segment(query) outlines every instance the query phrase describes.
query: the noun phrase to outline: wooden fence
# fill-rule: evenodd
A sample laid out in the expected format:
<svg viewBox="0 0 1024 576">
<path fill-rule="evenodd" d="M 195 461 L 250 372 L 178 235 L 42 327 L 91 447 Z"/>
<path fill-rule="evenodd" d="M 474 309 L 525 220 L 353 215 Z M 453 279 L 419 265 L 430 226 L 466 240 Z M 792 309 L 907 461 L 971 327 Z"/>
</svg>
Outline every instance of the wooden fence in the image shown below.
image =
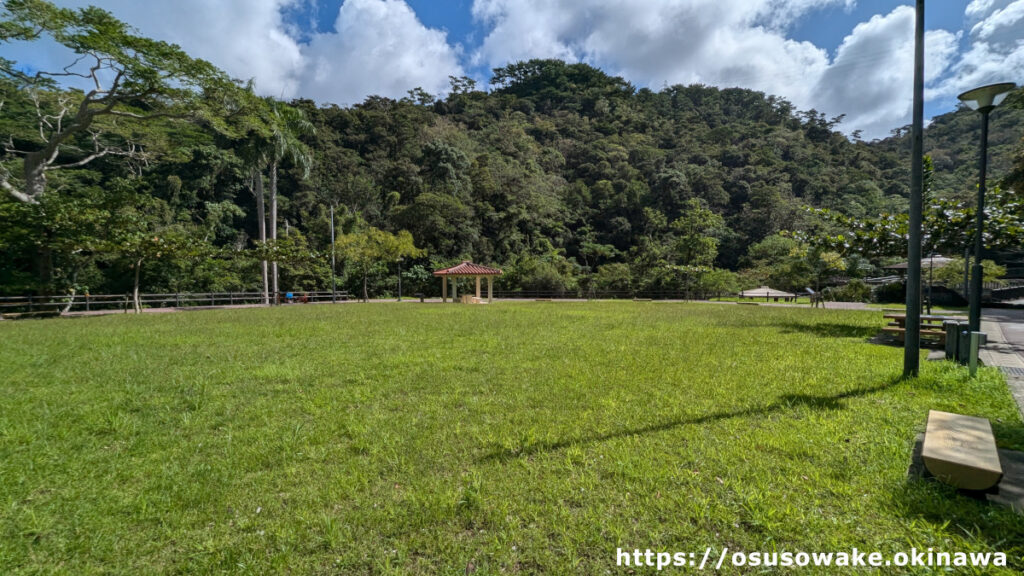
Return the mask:
<svg viewBox="0 0 1024 576">
<path fill-rule="evenodd" d="M 0 297 L 0 315 L 26 314 L 35 315 L 51 315 L 67 313 L 96 312 L 118 310 L 126 312 L 133 309 L 132 294 L 77 294 L 72 295 L 8 297 Z M 206 293 L 183 293 L 139 294 L 142 308 L 203 308 L 243 305 L 263 305 L 263 292 L 210 292 Z M 280 292 L 278 304 L 343 301 L 349 298 L 348 292 L 314 291 Z"/>
</svg>

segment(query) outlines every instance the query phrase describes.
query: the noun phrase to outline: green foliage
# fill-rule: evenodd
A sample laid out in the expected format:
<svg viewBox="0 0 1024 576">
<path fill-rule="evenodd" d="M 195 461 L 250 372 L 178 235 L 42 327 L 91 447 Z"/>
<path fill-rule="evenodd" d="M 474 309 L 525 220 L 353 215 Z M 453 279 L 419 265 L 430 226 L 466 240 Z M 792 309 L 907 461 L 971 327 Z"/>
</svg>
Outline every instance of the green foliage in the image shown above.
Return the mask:
<svg viewBox="0 0 1024 576">
<path fill-rule="evenodd" d="M 609 263 L 598 268 L 597 273 L 593 280 L 593 285 L 595 289 L 607 292 L 615 292 L 624 294 L 628 294 L 632 292 L 632 276 L 631 271 L 628 265 L 623 263 Z"/>
<path fill-rule="evenodd" d="M 710 297 L 736 294 L 741 290 L 738 275 L 734 272 L 722 269 L 712 269 L 704 272 L 698 276 L 695 290 L 702 295 Z"/>
<path fill-rule="evenodd" d="M 368 300 L 367 283 L 368 276 L 379 267 L 396 261 L 401 258 L 411 258 L 423 256 L 424 252 L 415 246 L 412 235 L 408 231 L 402 230 L 397 235 L 370 226 L 342 236 L 338 238 L 336 248 L 341 256 L 362 275 L 363 283 L 363 299 Z"/>
<path fill-rule="evenodd" d="M 111 75 L 123 71 L 115 105 L 62 139 L 56 163 L 34 176 L 21 156 L 0 157 L 0 178 L 10 189 L 0 205 L 0 242 L 11 257 L 0 263 L 0 292 L 63 292 L 84 284 L 97 291 L 122 291 L 132 275 L 111 246 L 103 221 L 120 202 L 112 192 L 119 180 L 130 180 L 137 193 L 160 201 L 160 226 L 177 228 L 210 255 L 210 262 L 167 262 L 140 278 L 146 289 L 199 289 L 208 285 L 258 288 L 260 254 L 280 263 L 282 281 L 327 286 L 330 237 L 329 205 L 336 207 L 339 234 L 354 234 L 368 226 L 394 235 L 406 229 L 425 252 L 410 258 L 407 268 L 468 259 L 507 267 L 503 288 L 561 291 L 717 291 L 730 283 L 717 271 L 742 270 L 741 279 L 795 290 L 829 281 L 835 276 L 868 277 L 886 257 L 905 252 L 906 156 L 904 135 L 873 143 L 849 140 L 834 130 L 839 120 L 757 92 L 696 85 L 641 89 L 588 65 L 545 60 L 512 63 L 495 71 L 492 92 L 480 91 L 470 78 L 452 78 L 452 91 L 443 100 L 417 89 L 400 101 L 376 96 L 349 108 L 265 99 L 173 46 L 141 38 L 113 16 L 99 9 L 70 10 L 37 0 L 7 1 L 0 17 L 0 42 L 49 38 L 103 64 Z M 972 228 L 971 174 L 964 169 L 976 138 L 976 117 L 960 111 L 937 118 L 932 128 L 941 138 L 928 179 L 927 250 L 959 253 Z M 13 62 L 0 65 L 1 130 L 18 148 L 43 154 L 35 103 L 48 115 L 89 100 L 89 94 L 63 88 L 45 75 L 28 78 Z M 1008 178 L 1006 190 L 990 189 L 986 243 L 993 249 L 1020 247 L 1024 209 Z M 356 263 L 343 261 L 342 285 L 382 294 L 397 282 L 393 261 Z M 253 245 L 260 237 L 264 179 L 274 224 L 290 230 L 310 259 L 292 259 Z M 993 183 L 1012 165 L 1008 122 L 1020 111 L 1012 107 L 993 116 Z M 797 242 L 769 255 L 784 230 Z M 13 202 L 27 199 L 47 207 L 21 210 Z M 50 201 L 42 189 L 62 191 Z M 31 180 L 39 193 L 26 193 Z"/>
<path fill-rule="evenodd" d="M 9 103 L 23 120 L 11 148 L 19 153 L 0 156 L 0 184 L 8 195 L 24 202 L 38 202 L 46 190 L 47 172 L 87 164 L 105 156 L 144 157 L 144 151 L 138 149 L 135 132 L 124 125 L 137 121 L 177 117 L 202 118 L 209 121 L 220 117 L 220 100 L 236 91 L 236 85 L 222 72 L 204 60 L 192 59 L 177 46 L 139 36 L 128 26 L 103 9 L 89 7 L 76 10 L 61 8 L 43 0 L 12 0 L 4 3 L 0 16 L 0 44 L 48 39 L 70 50 L 78 58 L 55 70 L 40 70 L 30 75 L 12 61 L 0 59 L 0 77 L 5 107 Z M 80 77 L 93 84 L 87 91 L 59 89 L 57 81 L 70 75 Z M 24 130 L 31 124 L 36 130 Z"/>
<path fill-rule="evenodd" d="M 963 285 L 964 271 L 965 267 L 963 258 L 954 258 L 947 264 L 933 271 L 933 280 L 937 283 L 942 283 L 948 286 L 959 287 Z M 983 259 L 981 263 L 983 283 L 997 283 L 1006 275 L 1007 271 L 1006 267 L 999 265 L 991 259 Z M 970 264 L 974 264 L 975 260 L 972 256 Z"/>
<path fill-rule="evenodd" d="M 897 282 L 887 283 L 877 287 L 874 292 L 873 298 L 877 303 L 906 304 L 906 283 L 903 281 Z"/>
<path fill-rule="evenodd" d="M 799 232 L 793 234 L 796 238 L 844 253 L 854 253 L 877 259 L 889 256 L 898 256 L 907 254 L 908 213 L 884 214 L 873 218 L 858 219 L 825 209 L 814 209 L 808 207 L 808 211 L 828 223 L 834 232 L 815 233 Z M 976 201 L 964 202 L 947 199 L 935 199 L 925 211 L 922 226 L 925 236 L 923 246 L 926 252 L 956 253 L 969 243 L 975 229 Z M 985 228 L 984 241 L 987 249 L 1019 249 L 1024 241 L 1024 204 L 1013 194 L 996 187 L 986 192 Z"/>
<path fill-rule="evenodd" d="M 871 287 L 858 279 L 853 279 L 842 286 L 830 289 L 829 294 L 830 298 L 836 301 L 847 302 L 871 302 L 873 297 Z"/>
</svg>

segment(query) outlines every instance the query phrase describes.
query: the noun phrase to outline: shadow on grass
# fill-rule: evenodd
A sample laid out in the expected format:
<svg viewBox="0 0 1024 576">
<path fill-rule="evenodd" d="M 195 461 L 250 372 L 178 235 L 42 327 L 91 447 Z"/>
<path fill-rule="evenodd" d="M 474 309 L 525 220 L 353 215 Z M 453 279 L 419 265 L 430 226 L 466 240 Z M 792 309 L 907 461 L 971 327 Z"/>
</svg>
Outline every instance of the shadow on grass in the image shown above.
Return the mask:
<svg viewBox="0 0 1024 576">
<path fill-rule="evenodd" d="M 994 419 L 990 421 L 994 435 L 1000 448 L 1005 448 L 1020 451 L 1024 451 L 1024 425 L 1019 420 L 1010 422 Z"/>
<path fill-rule="evenodd" d="M 894 378 L 885 383 L 872 387 L 855 389 L 831 396 L 817 396 L 801 394 L 782 395 L 768 405 L 740 410 L 717 412 L 701 416 L 674 419 L 641 427 L 624 429 L 602 434 L 570 438 L 551 442 L 539 442 L 516 448 L 499 447 L 479 458 L 477 462 L 499 461 L 504 462 L 512 459 L 539 453 L 555 451 L 569 447 L 597 443 L 619 438 L 665 431 L 686 426 L 704 424 L 732 418 L 755 416 L 765 416 L 798 408 L 805 407 L 815 410 L 839 410 L 847 407 L 843 400 L 859 397 L 881 391 L 901 382 L 901 378 Z"/>
<path fill-rule="evenodd" d="M 880 329 L 874 326 L 866 326 L 853 324 L 833 323 L 803 323 L 789 322 L 776 325 L 786 333 L 804 333 L 822 337 L 859 338 L 867 339 L 875 336 L 879 333 Z"/>
</svg>

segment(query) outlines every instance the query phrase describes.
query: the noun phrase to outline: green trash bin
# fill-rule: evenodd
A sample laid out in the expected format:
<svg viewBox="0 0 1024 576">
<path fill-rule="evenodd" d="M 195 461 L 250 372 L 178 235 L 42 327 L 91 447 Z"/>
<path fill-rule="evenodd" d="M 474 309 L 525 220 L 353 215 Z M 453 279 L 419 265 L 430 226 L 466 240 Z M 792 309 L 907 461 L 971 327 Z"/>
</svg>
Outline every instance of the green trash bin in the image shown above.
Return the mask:
<svg viewBox="0 0 1024 576">
<path fill-rule="evenodd" d="M 955 321 L 946 321 L 942 323 L 945 333 L 945 360 L 956 360 L 957 356 L 959 337 L 959 323 Z"/>
<path fill-rule="evenodd" d="M 957 361 L 962 365 L 966 366 L 969 362 L 971 345 L 970 338 L 970 330 L 968 322 L 960 322 L 958 328 Z"/>
</svg>

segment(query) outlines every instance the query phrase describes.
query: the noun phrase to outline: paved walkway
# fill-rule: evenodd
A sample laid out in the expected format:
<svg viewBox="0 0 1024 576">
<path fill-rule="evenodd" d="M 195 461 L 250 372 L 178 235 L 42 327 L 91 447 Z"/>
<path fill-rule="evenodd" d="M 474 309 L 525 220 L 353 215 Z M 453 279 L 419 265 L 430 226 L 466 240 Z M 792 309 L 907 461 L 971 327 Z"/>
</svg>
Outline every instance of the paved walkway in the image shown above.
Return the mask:
<svg viewBox="0 0 1024 576">
<path fill-rule="evenodd" d="M 1011 392 L 1017 402 L 1020 412 L 1024 417 L 1024 310 L 1016 309 L 983 309 L 982 331 L 988 335 L 988 343 L 979 353 L 979 357 L 986 365 L 999 367 L 1004 371 Z"/>
</svg>

